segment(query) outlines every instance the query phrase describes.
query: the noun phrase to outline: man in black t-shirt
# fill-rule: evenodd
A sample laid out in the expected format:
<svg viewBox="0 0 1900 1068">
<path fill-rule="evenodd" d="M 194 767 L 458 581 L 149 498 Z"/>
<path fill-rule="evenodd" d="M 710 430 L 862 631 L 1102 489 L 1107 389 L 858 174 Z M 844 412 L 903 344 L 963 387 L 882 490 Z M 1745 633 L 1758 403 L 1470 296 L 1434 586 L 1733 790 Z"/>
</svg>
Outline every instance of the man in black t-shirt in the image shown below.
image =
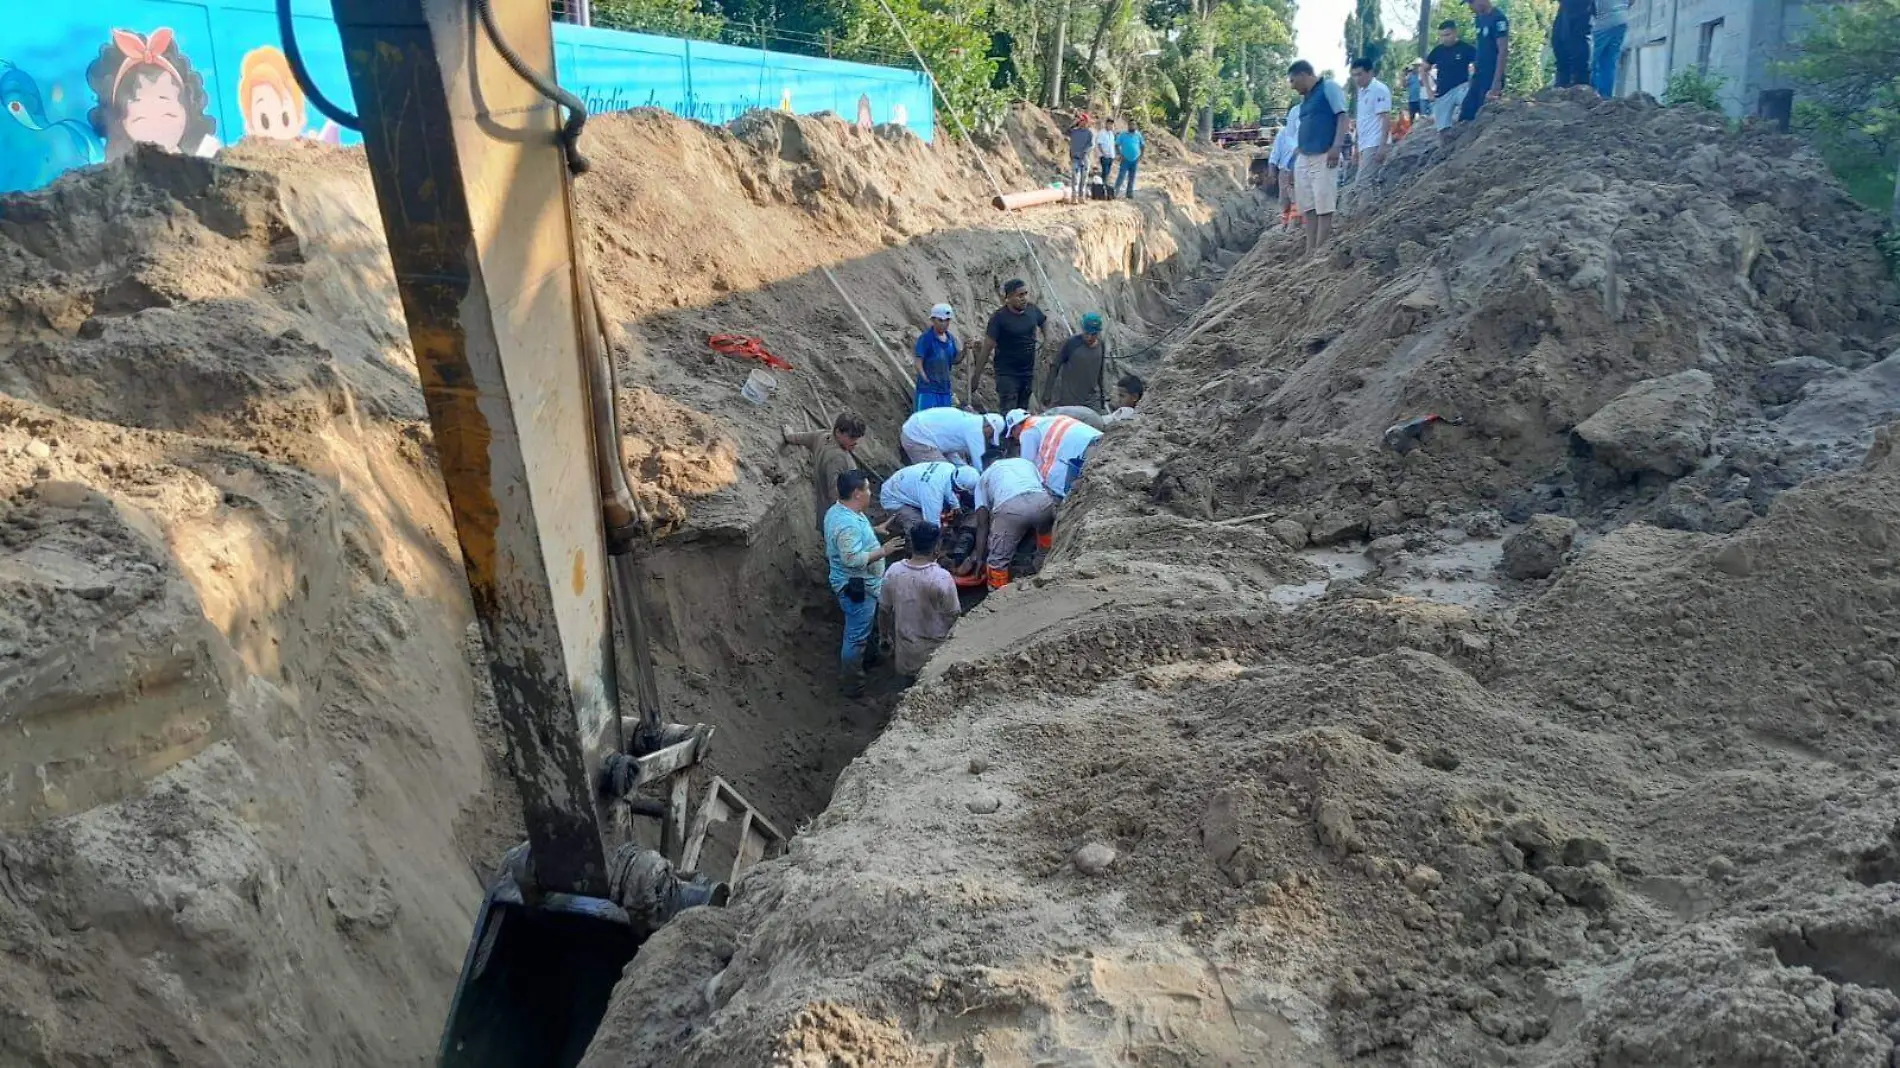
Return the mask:
<svg viewBox="0 0 1900 1068">
<path fill-rule="evenodd" d="M 1438 42 L 1426 58 L 1435 70 L 1430 87 L 1434 126 L 1446 137 L 1457 120 L 1469 83 L 1471 66 L 1476 57 L 1476 50 L 1470 43 L 1460 39 L 1456 23 L 1447 19 L 1439 25 Z"/>
<path fill-rule="evenodd" d="M 1003 286 L 1004 305 L 990 317 L 981 351 L 973 362 L 969 393 L 974 397 L 986 359 L 994 359 L 999 411 L 1029 407 L 1038 352 L 1046 332 L 1047 316 L 1030 301 L 1025 282 L 1013 278 Z"/>
</svg>

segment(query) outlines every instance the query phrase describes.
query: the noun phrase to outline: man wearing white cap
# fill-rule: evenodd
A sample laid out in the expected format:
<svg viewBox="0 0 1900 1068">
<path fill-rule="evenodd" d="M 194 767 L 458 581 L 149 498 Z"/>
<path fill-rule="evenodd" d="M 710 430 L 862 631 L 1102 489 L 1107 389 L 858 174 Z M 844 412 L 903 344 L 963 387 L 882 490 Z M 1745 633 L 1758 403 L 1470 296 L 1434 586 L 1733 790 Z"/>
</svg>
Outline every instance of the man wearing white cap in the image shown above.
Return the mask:
<svg viewBox="0 0 1900 1068">
<path fill-rule="evenodd" d="M 931 408 L 955 406 L 952 372 L 960 356 L 960 345 L 955 335 L 949 331 L 954 309 L 947 303 L 938 303 L 930 310 L 930 328 L 920 335 L 914 348 L 915 396 L 915 412 Z"/>
<path fill-rule="evenodd" d="M 984 415 L 952 407 L 925 408 L 905 420 L 900 432 L 900 445 L 908 463 L 956 459 L 982 470 L 985 451 L 1003 439 L 1005 427 L 1003 417 L 994 414 Z"/>
<path fill-rule="evenodd" d="M 939 527 L 943 513 L 958 511 L 960 507 L 958 492 L 973 492 L 979 484 L 979 474 L 974 468 L 941 461 L 915 463 L 897 471 L 883 485 L 880 492 L 880 503 L 886 511 L 896 517 L 895 528 L 908 531 L 919 525 Z"/>
<path fill-rule="evenodd" d="M 1050 495 L 1059 501 L 1067 496 L 1080 472 L 1088 451 L 1099 441 L 1103 432 L 1068 416 L 1028 416 L 1019 410 L 1006 416 L 1006 434 L 1018 443 L 1018 456 L 1032 463 Z"/>
</svg>

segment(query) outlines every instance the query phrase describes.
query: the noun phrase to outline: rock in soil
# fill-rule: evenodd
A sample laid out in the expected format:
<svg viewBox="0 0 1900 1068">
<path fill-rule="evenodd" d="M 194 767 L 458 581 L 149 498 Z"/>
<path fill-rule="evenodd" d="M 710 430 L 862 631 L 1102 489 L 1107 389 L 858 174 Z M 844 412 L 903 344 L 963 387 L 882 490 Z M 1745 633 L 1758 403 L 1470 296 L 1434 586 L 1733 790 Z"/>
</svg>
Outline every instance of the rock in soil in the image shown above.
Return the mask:
<svg viewBox="0 0 1900 1068">
<path fill-rule="evenodd" d="M 1578 527 L 1574 520 L 1553 515 L 1539 515 L 1531 518 L 1524 528 L 1506 539 L 1502 548 L 1502 568 L 1508 577 L 1520 580 L 1545 578 L 1555 572 L 1573 544 Z"/>
<path fill-rule="evenodd" d="M 1674 478 L 1693 470 L 1710 449 L 1716 414 L 1716 385 L 1710 373 L 1698 369 L 1640 382 L 1598 410 L 1576 428 L 1576 437 L 1587 445 L 1593 458 L 1625 477 L 1651 473 Z"/>
</svg>

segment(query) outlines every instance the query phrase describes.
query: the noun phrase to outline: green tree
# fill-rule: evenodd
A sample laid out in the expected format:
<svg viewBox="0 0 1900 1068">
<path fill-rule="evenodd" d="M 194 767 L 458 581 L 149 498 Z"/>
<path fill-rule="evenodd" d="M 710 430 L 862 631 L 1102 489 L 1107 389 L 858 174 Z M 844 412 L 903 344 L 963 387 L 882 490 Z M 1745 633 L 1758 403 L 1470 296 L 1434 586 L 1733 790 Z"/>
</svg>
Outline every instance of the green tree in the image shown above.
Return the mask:
<svg viewBox="0 0 1900 1068">
<path fill-rule="evenodd" d="M 1896 182 L 1896 153 L 1900 151 L 1900 0 L 1854 0 L 1820 8 L 1812 31 L 1794 47 L 1794 57 L 1783 69 L 1797 84 L 1796 122 L 1811 136 L 1854 195 L 1871 206 L 1887 206 L 1894 232 L 1900 235 L 1900 182 Z"/>
<path fill-rule="evenodd" d="M 908 55 L 913 44 L 930 68 L 945 99 L 971 129 L 993 129 L 1002 120 L 1008 96 L 992 86 L 998 61 L 990 55 L 992 24 L 989 0 L 876 0 L 849 0 L 845 31 L 838 53 L 848 58 L 856 51 Z M 960 132 L 951 116 L 944 115 L 941 124 L 953 133 Z"/>
<path fill-rule="evenodd" d="M 676 36 L 712 39 L 719 37 L 725 21 L 720 15 L 701 12 L 695 0 L 593 0 L 591 7 L 593 24 L 607 28 Z"/>
<path fill-rule="evenodd" d="M 1551 69 L 1546 65 L 1550 29 L 1557 10 L 1556 0 L 1511 0 L 1506 4 L 1499 4 L 1510 23 L 1510 49 L 1505 72 L 1505 93 L 1512 95 L 1528 95 L 1548 86 L 1552 80 Z M 1460 0 L 1438 0 L 1430 19 L 1435 34 L 1437 25 L 1446 20 L 1456 23 L 1462 38 L 1475 44 L 1475 19 L 1469 7 Z"/>
<path fill-rule="evenodd" d="M 1547 87 L 1553 82 L 1554 74 L 1549 58 L 1550 33 L 1557 11 L 1557 0 L 1512 0 L 1507 4 L 1498 5 L 1505 11 L 1510 23 L 1511 46 L 1505 74 L 1505 92 L 1514 96 L 1527 96 Z"/>
</svg>

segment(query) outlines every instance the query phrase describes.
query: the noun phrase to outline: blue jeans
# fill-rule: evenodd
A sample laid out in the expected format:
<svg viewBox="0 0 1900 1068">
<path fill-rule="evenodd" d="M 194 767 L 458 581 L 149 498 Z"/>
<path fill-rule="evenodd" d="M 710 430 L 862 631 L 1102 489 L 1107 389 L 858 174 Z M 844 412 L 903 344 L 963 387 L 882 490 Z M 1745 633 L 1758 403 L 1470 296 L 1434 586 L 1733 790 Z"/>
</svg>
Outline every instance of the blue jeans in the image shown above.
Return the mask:
<svg viewBox="0 0 1900 1068">
<path fill-rule="evenodd" d="M 1116 194 L 1128 197 L 1133 196 L 1138 166 L 1138 161 L 1124 158 L 1119 161 L 1114 187 Z"/>
<path fill-rule="evenodd" d="M 1628 28 L 1626 24 L 1598 31 L 1593 35 L 1592 86 L 1605 100 L 1614 96 L 1620 56 Z"/>
<path fill-rule="evenodd" d="M 854 602 L 847 597 L 842 590 L 836 590 L 836 594 L 845 618 L 841 651 L 841 666 L 848 670 L 862 665 L 875 621 L 878 607 L 878 597 L 869 590 L 862 601 Z"/>
</svg>

